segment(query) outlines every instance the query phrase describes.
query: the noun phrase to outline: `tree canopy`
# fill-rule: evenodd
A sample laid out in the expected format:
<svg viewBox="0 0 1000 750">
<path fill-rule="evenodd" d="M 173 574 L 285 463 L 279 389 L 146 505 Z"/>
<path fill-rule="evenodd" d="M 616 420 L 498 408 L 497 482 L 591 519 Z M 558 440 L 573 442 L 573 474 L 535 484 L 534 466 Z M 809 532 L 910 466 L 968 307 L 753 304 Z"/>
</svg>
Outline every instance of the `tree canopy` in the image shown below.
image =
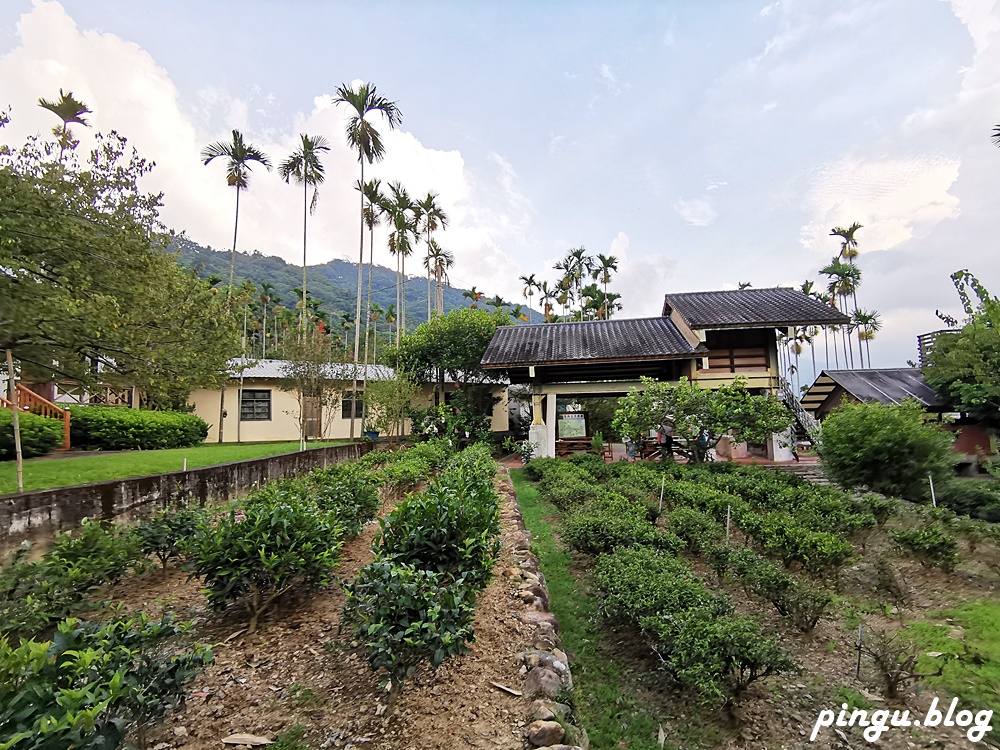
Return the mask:
<svg viewBox="0 0 1000 750">
<path fill-rule="evenodd" d="M 1000 302 L 967 269 L 951 275 L 967 318 L 957 333 L 942 333 L 935 339 L 934 346 L 922 371 L 926 380 L 955 410 L 965 412 L 994 426 L 1000 426 Z M 959 321 L 942 316 L 950 325 L 959 325 Z"/>
<path fill-rule="evenodd" d="M 461 389 L 468 385 L 496 382 L 498 376 L 495 371 L 484 370 L 481 366 L 481 360 L 498 326 L 509 325 L 513 322 L 507 313 L 499 309 L 489 312 L 483 309 L 461 308 L 433 318 L 402 339 L 398 348 L 398 368 L 418 382 L 437 381 L 437 369 L 441 368 Z"/>
<path fill-rule="evenodd" d="M 124 138 L 114 132 L 96 137 L 96 146 L 85 160 L 72 150 L 59 157 L 59 145 L 33 136 L 22 148 L 0 147 L 0 349 L 10 349 L 26 373 L 41 378 L 72 378 L 86 383 L 97 378 L 97 368 L 119 374 L 155 399 L 182 400 L 195 387 L 219 384 L 225 377 L 226 361 L 239 353 L 239 325 L 231 310 L 243 301 L 234 297 L 229 303 L 192 272 L 178 267 L 173 256 L 165 251 L 167 235 L 158 218 L 161 195 L 142 193 L 137 184 L 154 167 L 126 145 Z"/>
<path fill-rule="evenodd" d="M 643 377 L 643 390 L 633 388 L 620 402 L 611 426 L 624 438 L 639 440 L 664 424 L 672 425 L 674 436 L 681 440 L 676 450 L 696 462 L 705 461 L 709 449 L 714 448 L 723 437 L 729 435 L 737 442 L 764 443 L 774 434 L 786 431 L 793 421 L 792 413 L 772 395 L 756 396 L 747 391 L 745 379 L 738 378 L 730 385 L 710 390 L 682 378 L 676 385 Z"/>
</svg>

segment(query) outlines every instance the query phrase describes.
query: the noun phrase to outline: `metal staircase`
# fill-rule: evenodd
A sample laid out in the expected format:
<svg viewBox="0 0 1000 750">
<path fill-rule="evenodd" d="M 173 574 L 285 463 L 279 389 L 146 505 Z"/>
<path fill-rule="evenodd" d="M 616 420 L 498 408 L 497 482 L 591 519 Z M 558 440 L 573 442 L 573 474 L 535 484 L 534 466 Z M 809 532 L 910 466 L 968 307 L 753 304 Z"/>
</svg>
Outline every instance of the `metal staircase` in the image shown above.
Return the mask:
<svg viewBox="0 0 1000 750">
<path fill-rule="evenodd" d="M 789 382 L 783 376 L 779 378 L 779 385 L 780 397 L 793 412 L 798 422 L 813 442 L 820 429 L 819 423 L 816 419 L 809 411 L 804 408 L 799 400 L 795 395 Z"/>
</svg>

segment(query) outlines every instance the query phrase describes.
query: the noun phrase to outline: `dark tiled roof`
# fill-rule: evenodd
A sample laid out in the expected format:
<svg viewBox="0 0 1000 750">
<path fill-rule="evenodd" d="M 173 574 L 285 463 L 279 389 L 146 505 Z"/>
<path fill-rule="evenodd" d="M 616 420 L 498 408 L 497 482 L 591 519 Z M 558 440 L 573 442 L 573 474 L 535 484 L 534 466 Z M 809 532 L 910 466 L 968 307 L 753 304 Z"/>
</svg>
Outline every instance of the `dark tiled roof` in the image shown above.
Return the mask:
<svg viewBox="0 0 1000 750">
<path fill-rule="evenodd" d="M 879 402 L 884 404 L 897 403 L 908 398 L 917 400 L 926 407 L 934 407 L 942 404 L 933 388 L 926 383 L 919 369 L 906 367 L 890 369 L 828 370 L 821 373 L 820 379 L 824 374 L 858 400 Z"/>
<path fill-rule="evenodd" d="M 622 361 L 691 356 L 696 356 L 703 350 L 693 348 L 669 318 L 652 318 L 505 326 L 498 328 L 482 360 L 483 367 L 522 366 L 574 362 Z"/>
<path fill-rule="evenodd" d="M 664 315 L 669 315 L 671 307 L 677 311 L 692 329 L 784 327 L 796 325 L 808 325 L 841 324 L 849 322 L 846 316 L 822 302 L 798 290 L 787 288 L 769 288 L 737 290 L 681 293 L 665 295 Z"/>
</svg>

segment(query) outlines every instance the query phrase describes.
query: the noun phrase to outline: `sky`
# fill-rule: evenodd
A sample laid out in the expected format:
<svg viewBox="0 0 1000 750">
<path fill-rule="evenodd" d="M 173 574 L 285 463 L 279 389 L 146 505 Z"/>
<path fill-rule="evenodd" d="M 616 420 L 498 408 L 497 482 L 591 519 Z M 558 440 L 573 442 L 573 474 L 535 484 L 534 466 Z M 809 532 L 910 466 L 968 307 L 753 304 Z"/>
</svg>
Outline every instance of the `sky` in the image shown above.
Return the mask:
<svg viewBox="0 0 1000 750">
<path fill-rule="evenodd" d="M 995 207 L 1000 151 L 989 139 L 1000 118 L 1000 3 L 991 0 L 661 1 L 343 2 L 312 0 L 64 0 L 4 0 L 0 5 L 0 108 L 11 107 L 12 120 L 0 137 L 15 144 L 55 123 L 35 102 L 70 89 L 90 106 L 94 131 L 117 130 L 157 166 L 144 187 L 164 193 L 163 221 L 200 243 L 227 250 L 232 242 L 234 199 L 221 164 L 202 165 L 200 150 L 238 129 L 278 163 L 291 152 L 300 133 L 326 136 L 333 145 L 309 234 L 308 263 L 358 258 L 358 162 L 344 141 L 347 110 L 332 103 L 339 84 L 370 80 L 401 108 L 402 125 L 392 132 L 383 124 L 387 155 L 364 176 L 401 181 L 413 196 L 435 191 L 451 222 L 437 241 L 456 256 L 451 282 L 523 302 L 521 274 L 554 281 L 553 263 L 575 246 L 618 257 L 620 270 L 609 287 L 623 295 L 623 317 L 658 316 L 666 292 L 801 285 L 840 250 L 829 229 L 859 221 L 860 307 L 878 310 L 884 325 L 870 351 L 875 367 L 903 366 L 915 357 L 916 334 L 943 327 L 934 311 L 961 312 L 949 275 L 967 267 L 994 292 L 1000 291 L 1000 213 Z M 257 169 L 241 202 L 239 247 L 301 263 L 301 191 Z M 375 261 L 393 268 L 383 232 L 376 232 Z"/>
</svg>

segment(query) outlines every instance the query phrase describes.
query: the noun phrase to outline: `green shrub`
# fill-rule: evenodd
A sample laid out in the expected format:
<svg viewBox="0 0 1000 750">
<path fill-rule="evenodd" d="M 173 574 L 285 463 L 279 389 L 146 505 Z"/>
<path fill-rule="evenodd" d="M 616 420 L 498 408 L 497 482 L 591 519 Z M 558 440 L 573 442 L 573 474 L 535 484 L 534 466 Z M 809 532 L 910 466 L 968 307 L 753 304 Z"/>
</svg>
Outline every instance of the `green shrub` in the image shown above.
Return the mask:
<svg viewBox="0 0 1000 750">
<path fill-rule="evenodd" d="M 767 553 L 778 556 L 788 566 L 797 561 L 809 572 L 830 572 L 842 566 L 852 555 L 853 549 L 848 541 L 832 533 L 811 530 L 801 525 L 792 514 L 786 511 L 775 511 L 768 513 L 745 512 L 739 515 L 737 520 L 741 529 L 749 536 Z"/>
<path fill-rule="evenodd" d="M 650 616 L 641 621 L 641 626 L 658 640 L 657 650 L 666 667 L 680 683 L 697 690 L 705 704 L 729 705 L 754 682 L 772 675 L 794 670 L 796 666 L 778 642 L 763 635 L 758 624 L 747 617 L 736 615 L 719 617 L 704 609 L 694 609 L 665 616 Z"/>
<path fill-rule="evenodd" d="M 48 454 L 61 445 L 63 437 L 63 424 L 59 420 L 43 417 L 22 411 L 19 415 L 19 427 L 23 458 L 30 458 Z M 0 409 L 0 460 L 10 460 L 16 457 L 13 423 L 13 415 L 10 409 Z"/>
<path fill-rule="evenodd" d="M 374 671 L 384 670 L 388 679 L 396 686 L 410 676 L 423 661 L 429 661 L 435 669 L 447 658 L 467 651 L 466 642 L 473 639 L 474 589 L 462 579 L 387 559 L 378 559 L 359 571 L 358 575 L 345 586 L 346 597 L 343 624 L 353 627 L 354 637 L 367 648 L 369 665 Z"/>
<path fill-rule="evenodd" d="M 48 567 L 75 571 L 85 577 L 89 585 L 115 583 L 134 567 L 142 556 L 139 543 L 130 530 L 113 523 L 104 523 L 84 519 L 79 527 L 69 532 L 60 532 L 44 558 Z"/>
<path fill-rule="evenodd" d="M 856 501 L 859 509 L 872 515 L 878 527 L 882 527 L 890 517 L 898 514 L 900 506 L 899 502 L 896 498 L 885 497 L 871 492 L 860 497 Z"/>
<path fill-rule="evenodd" d="M 923 564 L 938 567 L 949 571 L 954 568 L 958 560 L 958 545 L 954 536 L 948 533 L 938 526 L 925 526 L 921 528 L 889 531 L 891 536 L 895 542 L 919 558 Z"/>
<path fill-rule="evenodd" d="M 898 496 L 917 501 L 929 498 L 928 474 L 932 474 L 939 485 L 950 476 L 954 458 L 950 448 L 952 437 L 946 432 L 923 421 L 923 408 L 913 400 L 897 405 L 885 405 L 874 403 L 845 404 L 830 414 L 823 423 L 818 448 L 826 474 L 844 489 L 864 488 L 889 496 Z"/>
<path fill-rule="evenodd" d="M 562 528 L 562 537 L 570 547 L 587 554 L 596 555 L 611 551 L 617 547 L 635 545 L 647 545 L 674 552 L 682 550 L 685 544 L 672 532 L 659 532 L 647 519 L 646 507 L 615 493 L 605 492 L 599 497 L 586 502 L 565 515 Z"/>
<path fill-rule="evenodd" d="M 687 507 L 678 507 L 666 514 L 664 518 L 666 527 L 686 543 L 688 549 L 696 552 L 700 552 L 723 538 L 725 531 L 723 526 L 707 513 Z"/>
<path fill-rule="evenodd" d="M 312 498 L 322 510 L 333 513 L 351 537 L 359 534 L 363 525 L 375 518 L 381 506 L 381 500 L 377 480 L 372 473 L 354 463 L 343 463 L 313 472 L 303 479 L 309 489 Z"/>
<path fill-rule="evenodd" d="M 92 625 L 71 619 L 61 623 L 53 641 L 24 641 L 14 649 L 5 637 L 0 637 L 0 745 L 6 750 L 52 750 L 56 748 L 84 748 L 88 750 L 113 750 L 123 744 L 129 731 L 136 731 L 141 745 L 145 729 L 184 703 L 186 685 L 212 660 L 209 648 L 197 645 L 178 650 L 175 637 L 186 629 L 168 618 L 156 623 L 139 614 L 136 618 Z"/>
<path fill-rule="evenodd" d="M 197 532 L 205 512 L 198 509 L 179 507 L 172 507 L 165 509 L 142 521 L 134 528 L 133 533 L 137 540 L 139 548 L 143 554 L 156 556 L 164 570 L 170 560 L 182 558 L 185 547 Z"/>
<path fill-rule="evenodd" d="M 717 617 L 731 614 L 732 606 L 724 596 L 713 593 L 694 575 L 685 563 L 668 552 L 647 547 L 623 548 L 599 557 L 594 572 L 594 582 L 605 594 L 600 606 L 600 612 L 605 618 L 639 624 L 643 618 L 659 616 L 690 609 L 705 609 Z"/>
<path fill-rule="evenodd" d="M 30 545 L 25 544 L 15 553 L 10 561 L 0 569 L 0 633 L 15 640 L 45 632 L 55 623 L 88 607 L 88 594 L 95 584 L 91 576 L 74 568 L 49 567 L 44 560 L 29 562 Z"/>
<path fill-rule="evenodd" d="M 957 513 L 990 522 L 1000 522 L 1000 483 L 992 481 L 953 478 L 935 487 L 938 504 L 947 507 Z"/>
<path fill-rule="evenodd" d="M 380 555 L 422 569 L 435 571 L 456 579 L 462 576 L 468 585 L 478 588 L 485 586 L 499 552 L 499 503 L 492 481 L 495 465 L 490 457 L 488 465 L 476 465 L 473 453 L 465 463 L 452 466 L 440 475 L 425 492 L 408 496 L 391 514 L 380 520 L 381 532 L 375 543 Z"/>
<path fill-rule="evenodd" d="M 608 465 L 602 457 L 598 455 L 588 454 L 577 454 L 569 457 L 567 462 L 584 470 L 597 480 L 602 481 L 606 479 L 609 475 Z"/>
<path fill-rule="evenodd" d="M 740 582 L 748 595 L 764 599 L 772 604 L 781 616 L 789 618 L 800 631 L 809 632 L 815 627 L 823 613 L 832 601 L 832 595 L 808 585 L 746 547 L 732 555 L 729 562 L 731 571 Z"/>
<path fill-rule="evenodd" d="M 71 406 L 71 440 L 74 448 L 90 450 L 151 450 L 194 446 L 204 441 L 208 433 L 208 426 L 206 422 L 193 414 L 169 411 L 148 411 L 123 408 L 91 406 Z"/>
<path fill-rule="evenodd" d="M 344 535 L 344 529 L 333 516 L 322 511 L 313 503 L 285 497 L 269 502 L 262 500 L 232 510 L 214 524 L 203 523 L 187 547 L 186 553 L 191 562 L 191 576 L 202 578 L 209 604 L 217 608 L 224 608 L 233 601 L 242 600 L 249 614 L 248 631 L 254 633 L 260 615 L 267 611 L 279 596 L 294 588 L 316 589 L 329 583 Z"/>
<path fill-rule="evenodd" d="M 561 466 L 563 462 L 559 459 L 550 457 L 539 457 L 531 460 L 523 467 L 528 478 L 533 481 L 538 481 L 542 479 L 547 472 L 558 466 Z"/>
</svg>

